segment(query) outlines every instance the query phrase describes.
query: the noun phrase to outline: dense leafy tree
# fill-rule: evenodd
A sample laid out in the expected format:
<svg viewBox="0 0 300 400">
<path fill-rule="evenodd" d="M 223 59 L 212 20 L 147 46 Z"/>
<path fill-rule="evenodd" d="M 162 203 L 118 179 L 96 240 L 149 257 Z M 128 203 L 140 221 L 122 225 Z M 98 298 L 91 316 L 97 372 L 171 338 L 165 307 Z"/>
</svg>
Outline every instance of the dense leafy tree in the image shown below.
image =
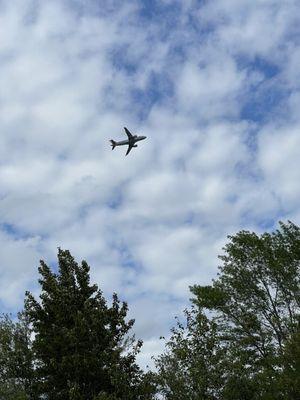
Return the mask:
<svg viewBox="0 0 300 400">
<path fill-rule="evenodd" d="M 291 336 L 285 346 L 283 358 L 283 371 L 280 377 L 279 385 L 286 397 L 292 400 L 300 399 L 300 322 L 296 331 Z"/>
<path fill-rule="evenodd" d="M 203 313 L 200 313 L 194 308 L 185 311 L 185 322 L 181 322 L 177 319 L 177 326 L 171 330 L 172 334 L 170 339 L 167 343 L 165 353 L 156 360 L 156 365 L 159 373 L 157 379 L 160 390 L 166 400 L 193 400 L 204 399 L 211 400 L 219 398 L 223 380 L 221 365 L 223 361 L 223 350 L 219 342 L 216 324 L 208 319 Z"/>
<path fill-rule="evenodd" d="M 192 287 L 194 310 L 186 327 L 177 327 L 167 345 L 168 351 L 157 360 L 162 389 L 167 399 L 237 399 L 252 400 L 299 399 L 299 325 L 300 301 L 300 228 L 290 222 L 280 225 L 280 229 L 273 233 L 266 233 L 261 236 L 245 231 L 229 237 L 229 242 L 224 249 L 224 254 L 220 257 L 223 262 L 218 277 L 211 286 L 196 285 Z M 206 322 L 208 334 L 204 332 L 203 325 L 197 323 L 199 319 Z M 207 358 L 208 342 L 211 353 Z"/>
<path fill-rule="evenodd" d="M 31 348 L 31 332 L 28 321 L 25 314 L 19 314 L 18 320 L 14 323 L 8 315 L 3 315 L 0 319 L 0 399 L 11 400 L 18 400 L 33 399 L 33 382 L 33 362 Z"/>
<path fill-rule="evenodd" d="M 126 322 L 127 304 L 120 302 L 116 294 L 113 295 L 112 305 L 108 306 L 101 292 L 96 285 L 90 285 L 89 267 L 84 260 L 81 265 L 77 264 L 69 251 L 58 250 L 58 272 L 54 273 L 42 260 L 39 268 L 41 289 L 40 301 L 36 300 L 30 292 L 26 294 L 25 308 L 32 325 L 35 336 L 33 347 L 36 363 L 36 375 L 39 383 L 37 389 L 39 396 L 51 400 L 66 400 L 121 399 L 138 399 L 143 381 L 143 376 L 135 361 L 135 357 L 140 348 L 142 343 L 128 334 L 134 322 L 133 320 Z"/>
</svg>

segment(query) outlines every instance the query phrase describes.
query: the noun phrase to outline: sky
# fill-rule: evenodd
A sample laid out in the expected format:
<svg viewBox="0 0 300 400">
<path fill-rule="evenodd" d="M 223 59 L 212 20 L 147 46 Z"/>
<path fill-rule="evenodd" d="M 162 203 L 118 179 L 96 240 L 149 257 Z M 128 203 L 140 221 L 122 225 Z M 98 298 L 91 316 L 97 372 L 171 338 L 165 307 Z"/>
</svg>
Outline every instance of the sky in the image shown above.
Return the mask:
<svg viewBox="0 0 300 400">
<path fill-rule="evenodd" d="M 57 248 L 69 249 L 78 262 L 85 258 L 91 267 L 92 281 L 98 284 L 107 299 L 115 292 L 128 303 L 130 316 L 136 319 L 135 334 L 145 342 L 138 360 L 141 365 L 152 365 L 151 357 L 164 350 L 160 335 L 167 337 L 175 319 L 189 304 L 189 284 L 208 284 L 216 277 L 220 254 L 228 236 L 244 229 L 259 232 L 276 230 L 279 220 L 300 223 L 300 2 L 296 0 L 159 0 L 102 0 L 0 0 L 0 311 L 15 313 L 22 308 L 25 289 L 39 294 L 37 267 L 41 258 L 56 269 Z M 111 151 L 108 140 L 125 140 L 124 125 L 133 132 L 147 137 L 125 158 L 126 147 L 118 147 Z"/>
</svg>

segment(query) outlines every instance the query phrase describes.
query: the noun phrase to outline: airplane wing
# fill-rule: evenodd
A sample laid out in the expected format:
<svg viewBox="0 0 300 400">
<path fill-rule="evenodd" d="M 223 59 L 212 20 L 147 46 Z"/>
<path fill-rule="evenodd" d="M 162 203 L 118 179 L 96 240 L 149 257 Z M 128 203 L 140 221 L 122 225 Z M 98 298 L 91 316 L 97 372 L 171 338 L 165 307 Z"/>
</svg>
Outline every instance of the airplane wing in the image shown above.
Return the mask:
<svg viewBox="0 0 300 400">
<path fill-rule="evenodd" d="M 133 136 L 130 132 L 125 126 L 124 129 L 127 135 L 129 140 L 132 139 Z"/>
<path fill-rule="evenodd" d="M 127 150 L 126 155 L 127 156 L 133 147 L 132 145 L 129 145 Z"/>
</svg>

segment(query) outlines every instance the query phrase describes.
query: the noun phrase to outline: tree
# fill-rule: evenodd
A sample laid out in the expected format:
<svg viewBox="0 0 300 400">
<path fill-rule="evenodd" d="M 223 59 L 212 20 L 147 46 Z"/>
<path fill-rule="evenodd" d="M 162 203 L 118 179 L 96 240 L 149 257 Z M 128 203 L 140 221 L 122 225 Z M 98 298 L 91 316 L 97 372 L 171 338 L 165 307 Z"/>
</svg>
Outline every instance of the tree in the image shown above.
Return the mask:
<svg viewBox="0 0 300 400">
<path fill-rule="evenodd" d="M 31 332 L 28 320 L 24 313 L 19 313 L 17 322 L 13 322 L 8 315 L 3 315 L 0 319 L 0 398 L 7 400 L 18 400 L 33 399 L 33 385 L 34 381 L 33 362 L 31 347 Z"/>
<path fill-rule="evenodd" d="M 283 393 L 285 393 L 286 397 L 292 400 L 300 399 L 300 320 L 296 331 L 292 334 L 285 346 L 283 358 L 283 364 L 284 368 L 281 377 L 279 385 L 283 388 Z"/>
<path fill-rule="evenodd" d="M 156 359 L 156 365 L 158 372 L 157 381 L 161 392 L 166 400 L 192 400 L 205 399 L 210 400 L 219 399 L 223 378 L 222 379 L 221 365 L 223 358 L 223 350 L 220 345 L 217 332 L 217 327 L 214 322 L 209 320 L 203 313 L 197 311 L 195 307 L 190 310 L 185 310 L 185 323 L 181 322 L 177 318 L 177 325 L 171 330 L 172 334 L 166 345 L 166 349 L 165 353 Z"/>
<path fill-rule="evenodd" d="M 37 389 L 38 395 L 49 400 L 89 400 L 106 398 L 113 399 L 138 399 L 140 386 L 143 378 L 141 371 L 135 362 L 135 357 L 141 346 L 141 341 L 136 341 L 134 336 L 128 336 L 134 320 L 126 321 L 128 308 L 126 303 L 120 303 L 117 294 L 113 295 L 112 306 L 108 306 L 101 292 L 96 285 L 90 285 L 89 267 L 84 260 L 79 266 L 69 252 L 58 249 L 58 273 L 53 273 L 43 260 L 39 267 L 41 290 L 40 301 L 36 300 L 31 293 L 27 292 L 25 304 L 26 313 L 32 325 L 35 336 L 33 343 L 33 347 L 36 363 L 36 375 L 39 383 Z"/>
<path fill-rule="evenodd" d="M 181 332 L 179 336 L 173 335 L 168 345 L 171 353 L 166 353 L 158 359 L 159 377 L 170 375 L 163 385 L 165 391 L 169 389 L 180 375 L 189 377 L 188 388 L 200 388 L 195 393 L 196 399 L 233 399 L 256 400 L 294 399 L 299 398 L 299 380 L 294 378 L 299 375 L 299 325 L 300 303 L 300 228 L 289 221 L 287 224 L 280 223 L 280 229 L 272 233 L 265 233 L 260 236 L 254 233 L 242 231 L 233 236 L 229 236 L 229 242 L 224 249 L 224 253 L 220 258 L 223 262 L 217 279 L 209 286 L 196 285 L 190 288 L 194 296 L 192 300 L 194 309 L 192 320 Z M 206 317 L 209 330 L 209 337 L 213 338 L 212 357 L 205 358 L 208 340 L 203 331 L 203 327 L 196 324 L 198 318 L 204 321 Z M 207 371 L 218 371 L 214 380 L 207 379 Z M 199 360 L 195 369 L 193 359 Z M 167 398 L 176 398 L 175 393 Z M 183 344 L 186 351 L 181 351 Z M 182 399 L 190 398 L 183 395 Z M 203 392 L 203 381 L 205 388 Z"/>
</svg>

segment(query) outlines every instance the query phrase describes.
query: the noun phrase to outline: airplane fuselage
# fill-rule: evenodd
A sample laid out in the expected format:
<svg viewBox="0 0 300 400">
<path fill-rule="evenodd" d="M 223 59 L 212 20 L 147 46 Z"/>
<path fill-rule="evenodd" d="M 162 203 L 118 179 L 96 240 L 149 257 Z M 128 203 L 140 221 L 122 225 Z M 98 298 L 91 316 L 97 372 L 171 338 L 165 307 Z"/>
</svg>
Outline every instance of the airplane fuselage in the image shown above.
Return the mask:
<svg viewBox="0 0 300 400">
<path fill-rule="evenodd" d="M 134 136 L 131 140 L 115 141 L 115 146 L 129 145 L 133 145 L 134 146 L 136 142 L 146 139 L 146 136 Z"/>
<path fill-rule="evenodd" d="M 112 139 L 110 140 L 112 148 L 112 150 L 117 146 L 128 145 L 128 149 L 126 153 L 126 155 L 128 155 L 132 148 L 137 146 L 136 142 L 146 139 L 146 136 L 142 136 L 134 135 L 125 127 L 124 128 L 125 132 L 128 138 L 127 140 L 120 141 L 116 141 Z"/>
</svg>

